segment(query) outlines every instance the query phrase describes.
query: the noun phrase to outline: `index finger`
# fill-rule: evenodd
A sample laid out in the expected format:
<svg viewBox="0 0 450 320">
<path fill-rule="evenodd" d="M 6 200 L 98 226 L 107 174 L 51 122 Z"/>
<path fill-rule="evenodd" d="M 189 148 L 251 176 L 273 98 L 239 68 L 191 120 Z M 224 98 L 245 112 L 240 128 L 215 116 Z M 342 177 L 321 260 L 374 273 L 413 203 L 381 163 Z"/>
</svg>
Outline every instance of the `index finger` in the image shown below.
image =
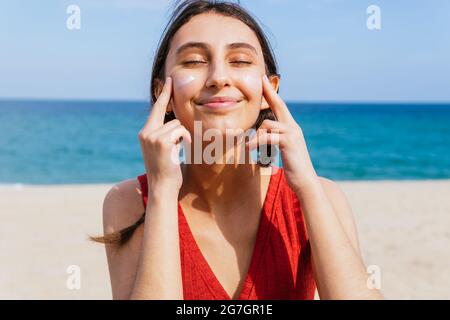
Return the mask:
<svg viewBox="0 0 450 320">
<path fill-rule="evenodd" d="M 286 123 L 291 123 L 295 121 L 288 108 L 286 104 L 274 89 L 266 75 L 263 75 L 263 95 L 269 105 L 271 109 L 275 114 L 278 121 Z"/>
<path fill-rule="evenodd" d="M 172 77 L 167 77 L 161 92 L 159 96 L 153 105 L 145 127 L 149 126 L 154 128 L 162 126 L 164 124 L 164 120 L 166 109 L 171 97 L 172 91 Z"/>
</svg>

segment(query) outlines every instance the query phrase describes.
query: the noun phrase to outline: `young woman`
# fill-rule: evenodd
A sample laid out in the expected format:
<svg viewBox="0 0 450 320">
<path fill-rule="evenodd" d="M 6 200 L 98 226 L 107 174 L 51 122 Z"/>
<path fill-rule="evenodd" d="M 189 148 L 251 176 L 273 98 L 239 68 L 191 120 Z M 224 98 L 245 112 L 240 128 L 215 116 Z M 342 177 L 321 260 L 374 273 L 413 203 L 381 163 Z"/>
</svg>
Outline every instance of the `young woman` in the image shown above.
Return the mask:
<svg viewBox="0 0 450 320">
<path fill-rule="evenodd" d="M 317 176 L 310 159 L 302 131 L 277 93 L 280 79 L 270 45 L 256 21 L 240 5 L 213 1 L 185 1 L 176 8 L 158 48 L 153 67 L 151 86 L 153 107 L 146 123 L 138 135 L 140 141 L 146 172 L 138 177 L 120 182 L 109 191 L 104 200 L 103 216 L 105 236 L 93 239 L 105 243 L 114 299 L 313 299 L 317 288 L 320 299 L 382 299 L 380 291 L 368 289 L 366 268 L 362 260 L 352 213 L 344 194 L 332 180 Z M 174 150 L 179 151 L 182 139 L 195 154 L 193 139 L 199 139 L 193 122 L 201 123 L 203 132 L 211 128 L 220 132 L 225 141 L 229 129 L 258 129 L 256 134 L 245 146 L 248 151 L 263 145 L 277 145 L 281 153 L 282 167 L 249 162 L 238 164 L 222 161 L 178 164 L 173 159 Z M 222 159 L 227 159 L 241 145 L 234 143 L 225 147 Z M 201 141 L 201 155 L 210 142 Z"/>
</svg>

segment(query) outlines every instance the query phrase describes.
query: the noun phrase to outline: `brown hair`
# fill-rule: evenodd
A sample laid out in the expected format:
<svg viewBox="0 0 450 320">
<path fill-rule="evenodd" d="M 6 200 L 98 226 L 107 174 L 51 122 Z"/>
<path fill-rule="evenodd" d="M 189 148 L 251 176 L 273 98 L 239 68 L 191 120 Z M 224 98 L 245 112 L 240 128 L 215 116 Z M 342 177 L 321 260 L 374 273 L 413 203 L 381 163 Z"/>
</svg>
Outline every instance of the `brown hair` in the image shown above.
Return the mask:
<svg viewBox="0 0 450 320">
<path fill-rule="evenodd" d="M 151 106 L 157 101 L 157 84 L 158 80 L 163 83 L 165 79 L 165 62 L 169 51 L 172 38 L 179 29 L 193 17 L 202 13 L 213 12 L 226 16 L 233 17 L 243 22 L 254 31 L 260 43 L 262 49 L 266 70 L 268 76 L 275 75 L 280 77 L 276 61 L 271 46 L 264 33 L 255 19 L 243 8 L 238 4 L 226 1 L 204 0 L 187 0 L 176 2 L 173 12 L 164 30 L 163 35 L 160 40 L 153 63 L 150 87 L 151 97 Z M 103 236 L 89 238 L 93 241 L 111 244 L 123 245 L 129 240 L 138 226 L 144 222 L 145 216 L 145 211 L 136 223 L 116 232 Z M 259 127 L 265 119 L 277 120 L 270 108 L 261 111 L 253 127 L 255 130 Z M 165 114 L 164 123 L 175 119 L 175 113 L 172 111 Z M 266 167 L 272 164 L 264 159 L 264 163 L 260 161 L 259 147 L 257 164 Z M 267 156 L 271 159 L 270 146 L 267 147 Z"/>
</svg>

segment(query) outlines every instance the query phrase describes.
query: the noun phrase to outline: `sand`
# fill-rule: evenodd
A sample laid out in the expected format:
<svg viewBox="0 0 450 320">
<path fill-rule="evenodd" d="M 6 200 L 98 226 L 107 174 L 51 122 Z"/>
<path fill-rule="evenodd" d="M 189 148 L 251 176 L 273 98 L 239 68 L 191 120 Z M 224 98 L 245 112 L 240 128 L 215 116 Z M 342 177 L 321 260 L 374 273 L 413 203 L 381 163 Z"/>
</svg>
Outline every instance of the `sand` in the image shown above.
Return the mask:
<svg viewBox="0 0 450 320">
<path fill-rule="evenodd" d="M 104 196 L 111 185 L 103 184 L 87 185 L 28 186 L 16 185 L 0 185 L 0 299 L 111 299 L 109 276 L 103 245 L 88 242 L 87 235 L 100 233 L 102 229 L 102 204 Z M 428 181 L 416 181 L 338 182 L 348 197 L 354 213 L 365 264 L 379 266 L 381 273 L 381 289 L 386 299 L 450 299 L 450 180 L 432 180 Z M 76 278 L 78 270 L 81 277 Z"/>
</svg>

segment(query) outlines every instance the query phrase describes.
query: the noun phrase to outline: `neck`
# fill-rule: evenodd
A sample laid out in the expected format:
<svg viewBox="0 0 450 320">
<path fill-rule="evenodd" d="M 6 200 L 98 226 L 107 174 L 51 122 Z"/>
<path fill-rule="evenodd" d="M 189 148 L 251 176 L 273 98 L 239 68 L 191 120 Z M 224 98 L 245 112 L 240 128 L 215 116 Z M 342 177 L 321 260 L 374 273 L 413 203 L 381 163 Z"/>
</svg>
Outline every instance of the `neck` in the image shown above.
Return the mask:
<svg viewBox="0 0 450 320">
<path fill-rule="evenodd" d="M 222 161 L 200 161 L 200 163 L 193 162 L 194 147 L 192 143 L 190 150 L 191 156 L 187 157 L 188 161 L 181 164 L 183 179 L 183 183 L 180 190 L 179 199 L 187 197 L 186 201 L 192 203 L 197 201 L 197 207 L 201 207 L 210 212 L 233 212 L 237 205 L 247 202 L 257 193 L 261 191 L 261 167 L 253 161 L 249 161 L 249 157 L 248 153 L 243 157 L 242 152 L 248 152 L 242 145 L 242 140 L 238 140 L 231 146 L 227 146 L 223 143 L 223 151 L 219 157 Z M 203 155 L 207 144 L 203 144 L 200 154 Z"/>
<path fill-rule="evenodd" d="M 246 189 L 251 188 L 258 179 L 260 175 L 259 166 L 255 164 L 187 164 L 182 163 L 183 181 L 182 189 L 184 194 L 193 193 L 202 198 L 214 201 L 220 200 L 225 201 L 230 200 L 238 194 L 246 194 Z"/>
</svg>

